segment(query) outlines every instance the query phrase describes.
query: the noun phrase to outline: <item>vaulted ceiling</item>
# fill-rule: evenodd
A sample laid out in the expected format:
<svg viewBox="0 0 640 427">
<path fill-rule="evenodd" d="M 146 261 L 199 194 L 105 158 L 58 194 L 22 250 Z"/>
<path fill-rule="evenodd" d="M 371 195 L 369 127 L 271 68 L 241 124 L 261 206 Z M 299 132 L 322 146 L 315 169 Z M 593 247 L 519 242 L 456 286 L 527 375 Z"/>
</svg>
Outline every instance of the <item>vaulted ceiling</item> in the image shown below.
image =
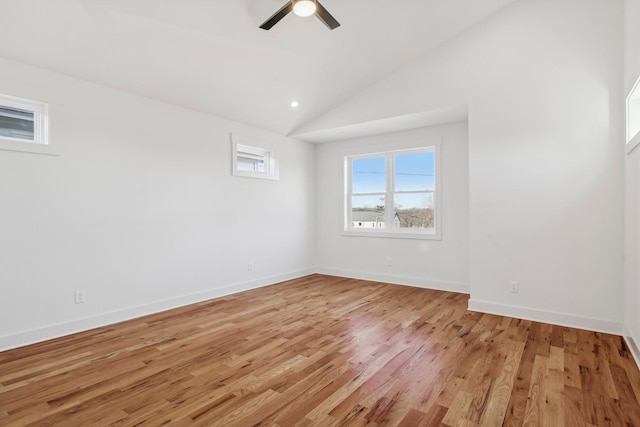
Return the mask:
<svg viewBox="0 0 640 427">
<path fill-rule="evenodd" d="M 342 25 L 331 32 L 316 17 L 302 18 L 290 14 L 268 32 L 258 26 L 288 0 L 0 0 L 0 56 L 19 61 L 180 106 L 250 124 L 282 134 L 289 134 L 378 80 L 418 59 L 436 46 L 464 31 L 515 0 L 321 0 L 323 4 Z M 295 109 L 289 105 L 294 99 L 300 103 Z"/>
</svg>

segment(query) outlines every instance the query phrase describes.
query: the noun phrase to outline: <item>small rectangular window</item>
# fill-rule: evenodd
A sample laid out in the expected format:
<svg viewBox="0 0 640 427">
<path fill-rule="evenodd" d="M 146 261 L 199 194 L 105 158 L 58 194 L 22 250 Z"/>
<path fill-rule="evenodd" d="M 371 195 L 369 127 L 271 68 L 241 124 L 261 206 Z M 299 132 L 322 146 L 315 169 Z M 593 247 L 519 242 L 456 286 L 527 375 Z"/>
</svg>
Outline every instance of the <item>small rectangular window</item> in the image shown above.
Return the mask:
<svg viewBox="0 0 640 427">
<path fill-rule="evenodd" d="M 32 111 L 9 107 L 0 105 L 0 137 L 11 139 L 18 139 L 30 142 L 35 142 L 35 113 Z"/>
<path fill-rule="evenodd" d="M 636 146 L 640 144 L 640 77 L 630 92 L 627 97 L 626 108 L 627 136 L 626 140 L 627 144 L 627 153 L 630 153 Z"/>
<path fill-rule="evenodd" d="M 415 149 L 345 157 L 346 172 L 345 177 L 345 234 L 385 237 L 399 237 L 439 239 L 441 235 L 440 217 L 437 203 L 440 197 L 439 162 L 439 145 Z"/>
<path fill-rule="evenodd" d="M 0 95 L 0 149 L 14 151 L 18 151 L 31 152 L 43 154 L 55 154 L 51 149 L 49 142 L 48 127 L 48 106 L 46 103 L 24 99 L 6 95 Z"/>
<path fill-rule="evenodd" d="M 237 176 L 278 180 L 279 179 L 278 166 L 276 161 L 275 150 L 245 144 L 252 141 L 251 139 L 236 135 L 232 135 L 232 175 Z"/>
<path fill-rule="evenodd" d="M 253 147 L 237 144 L 237 170 L 240 171 L 246 172 L 265 173 L 265 165 L 267 165 L 269 161 L 269 153 Z"/>
</svg>

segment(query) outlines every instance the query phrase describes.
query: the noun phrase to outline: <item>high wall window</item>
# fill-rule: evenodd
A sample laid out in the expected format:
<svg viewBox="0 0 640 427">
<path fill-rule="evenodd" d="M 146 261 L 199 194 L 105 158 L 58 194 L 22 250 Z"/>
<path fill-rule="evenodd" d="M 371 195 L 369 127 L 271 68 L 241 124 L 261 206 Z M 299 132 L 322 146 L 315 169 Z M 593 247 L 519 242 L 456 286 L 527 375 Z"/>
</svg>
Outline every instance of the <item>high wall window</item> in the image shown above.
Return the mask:
<svg viewBox="0 0 640 427">
<path fill-rule="evenodd" d="M 48 105 L 45 103 L 4 95 L 0 95 L 0 149 L 15 151 L 19 151 L 32 152 L 44 154 L 53 154 L 50 149 L 49 145 L 48 128 Z"/>
<path fill-rule="evenodd" d="M 250 145 L 246 143 L 257 144 L 254 140 L 250 138 L 233 134 L 232 137 L 232 174 L 238 176 L 267 179 L 279 180 L 279 171 L 276 157 L 275 150 L 263 147 L 265 146 L 261 141 L 257 141 L 261 146 Z"/>
<path fill-rule="evenodd" d="M 639 78 L 627 97 L 626 114 L 627 132 L 627 136 L 626 140 L 627 144 L 627 152 L 630 153 L 634 148 L 640 144 L 640 78 Z"/>
<path fill-rule="evenodd" d="M 345 157 L 345 234 L 352 235 L 437 239 L 441 237 L 441 222 L 439 206 L 440 192 L 440 176 L 439 145 L 415 149 Z"/>
</svg>

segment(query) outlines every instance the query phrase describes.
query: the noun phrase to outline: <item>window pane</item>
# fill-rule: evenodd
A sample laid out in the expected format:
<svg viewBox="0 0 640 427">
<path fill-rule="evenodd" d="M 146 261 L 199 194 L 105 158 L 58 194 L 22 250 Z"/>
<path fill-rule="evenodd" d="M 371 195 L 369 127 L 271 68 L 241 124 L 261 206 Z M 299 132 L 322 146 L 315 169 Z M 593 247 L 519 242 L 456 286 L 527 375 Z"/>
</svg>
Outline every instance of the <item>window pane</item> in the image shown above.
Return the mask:
<svg viewBox="0 0 640 427">
<path fill-rule="evenodd" d="M 35 115 L 33 111 L 17 109 L 4 106 L 0 106 L 0 136 L 22 139 L 30 141 L 34 141 L 34 119 Z"/>
<path fill-rule="evenodd" d="M 416 228 L 425 229 L 434 228 L 433 193 L 414 193 L 412 194 L 395 194 L 395 208 L 394 227 L 403 228 Z"/>
<path fill-rule="evenodd" d="M 241 171 L 254 172 L 264 172 L 264 168 L 265 164 L 264 158 L 260 159 L 252 158 L 243 156 L 239 154 L 237 158 L 237 169 Z"/>
<path fill-rule="evenodd" d="M 238 171 L 264 173 L 266 169 L 266 165 L 268 161 L 268 155 L 266 150 L 238 144 L 237 147 L 237 159 L 236 163 Z"/>
<path fill-rule="evenodd" d="M 435 163 L 434 156 L 434 152 L 422 152 L 424 153 L 402 154 L 398 154 L 394 156 L 395 176 L 395 191 L 429 190 L 433 190 L 435 182 L 434 177 Z"/>
<path fill-rule="evenodd" d="M 352 196 L 352 201 L 351 224 L 352 228 L 384 228 L 385 214 L 385 198 L 383 194 L 372 196 L 373 195 L 361 196 Z"/>
<path fill-rule="evenodd" d="M 385 157 L 377 157 L 376 158 L 354 159 L 352 162 L 352 193 L 384 193 L 386 190 L 385 165 Z"/>
</svg>

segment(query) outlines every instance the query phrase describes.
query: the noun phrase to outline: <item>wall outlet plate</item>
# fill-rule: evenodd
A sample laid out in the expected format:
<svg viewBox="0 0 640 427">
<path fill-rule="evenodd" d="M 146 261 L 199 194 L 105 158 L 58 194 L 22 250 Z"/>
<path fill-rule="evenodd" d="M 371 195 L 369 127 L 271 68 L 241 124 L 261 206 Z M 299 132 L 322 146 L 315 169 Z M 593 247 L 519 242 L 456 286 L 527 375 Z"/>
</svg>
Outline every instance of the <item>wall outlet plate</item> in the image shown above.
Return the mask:
<svg viewBox="0 0 640 427">
<path fill-rule="evenodd" d="M 84 290 L 76 290 L 74 293 L 74 303 L 77 304 L 85 303 L 86 298 L 86 294 Z"/>
<path fill-rule="evenodd" d="M 510 282 L 510 291 L 513 293 L 518 293 L 519 291 L 519 285 L 517 281 L 514 281 Z"/>
</svg>

